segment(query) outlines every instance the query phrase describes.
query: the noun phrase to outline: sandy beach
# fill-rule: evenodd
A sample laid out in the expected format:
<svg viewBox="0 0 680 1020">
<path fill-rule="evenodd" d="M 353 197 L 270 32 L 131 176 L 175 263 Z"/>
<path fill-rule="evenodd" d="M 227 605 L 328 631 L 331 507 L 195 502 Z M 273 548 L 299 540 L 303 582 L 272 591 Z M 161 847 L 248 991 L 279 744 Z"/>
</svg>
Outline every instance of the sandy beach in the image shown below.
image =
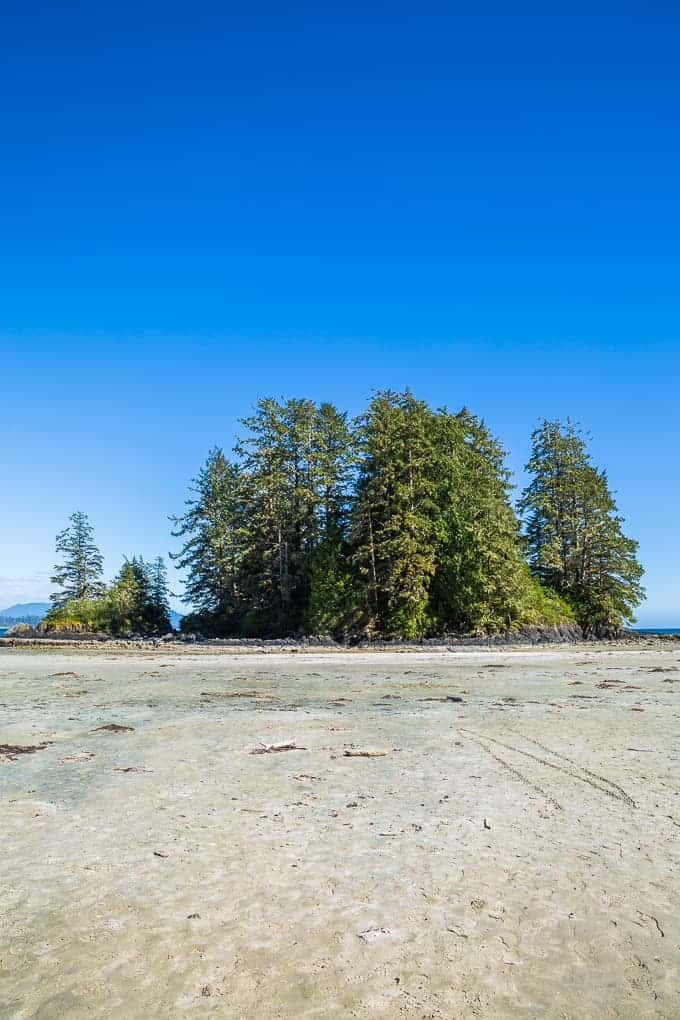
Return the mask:
<svg viewBox="0 0 680 1020">
<path fill-rule="evenodd" d="M 42 1020 L 202 1016 L 237 1018 L 622 1018 L 680 1018 L 680 644 L 646 648 L 597 646 L 491 651 L 267 654 L 209 653 L 199 649 L 0 651 L 0 810 L 1 820 L 0 1017 Z"/>
</svg>

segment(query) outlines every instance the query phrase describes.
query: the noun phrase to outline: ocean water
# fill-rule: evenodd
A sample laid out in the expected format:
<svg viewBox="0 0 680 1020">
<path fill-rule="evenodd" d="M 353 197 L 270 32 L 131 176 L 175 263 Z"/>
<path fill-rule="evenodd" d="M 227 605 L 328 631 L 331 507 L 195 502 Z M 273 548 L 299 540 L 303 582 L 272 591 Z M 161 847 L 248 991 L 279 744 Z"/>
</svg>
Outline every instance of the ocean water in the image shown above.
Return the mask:
<svg viewBox="0 0 680 1020">
<path fill-rule="evenodd" d="M 658 634 L 680 634 L 680 627 L 664 628 L 640 627 L 632 629 L 639 633 Z"/>
</svg>

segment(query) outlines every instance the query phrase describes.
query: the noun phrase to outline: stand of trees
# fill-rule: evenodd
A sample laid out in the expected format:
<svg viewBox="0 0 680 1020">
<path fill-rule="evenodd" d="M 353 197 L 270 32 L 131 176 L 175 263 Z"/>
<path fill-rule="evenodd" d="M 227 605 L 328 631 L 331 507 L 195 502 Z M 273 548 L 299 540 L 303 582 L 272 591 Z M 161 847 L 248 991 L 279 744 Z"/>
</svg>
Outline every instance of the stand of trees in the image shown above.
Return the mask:
<svg viewBox="0 0 680 1020">
<path fill-rule="evenodd" d="M 184 541 L 176 563 L 187 573 L 186 600 L 197 609 L 183 620 L 183 628 L 214 635 L 275 636 L 305 633 L 361 634 L 411 638 L 448 633 L 486 634 L 531 625 L 550 625 L 574 620 L 595 631 L 620 627 L 643 598 L 635 543 L 624 536 L 605 475 L 590 464 L 582 437 L 568 424 L 546 423 L 535 433 L 529 484 L 519 504 L 525 524 L 524 533 L 510 501 L 511 486 L 503 448 L 482 422 L 467 410 L 433 409 L 409 393 L 377 392 L 361 417 L 353 421 L 332 405 L 303 400 L 259 400 L 230 458 L 214 448 L 194 482 L 184 515 L 174 518 L 174 535 Z"/>
<path fill-rule="evenodd" d="M 626 536 L 605 473 L 592 464 L 583 435 L 569 422 L 543 421 L 533 434 L 528 483 L 514 512 L 504 450 L 482 421 L 466 410 L 433 409 L 409 392 L 376 392 L 362 416 L 353 420 L 331 404 L 301 399 L 259 399 L 230 457 L 213 448 L 192 485 L 184 514 L 171 519 L 183 547 L 174 557 L 186 576 L 185 599 L 195 610 L 182 620 L 182 629 L 217 636 L 276 637 L 306 634 L 359 635 L 407 639 L 449 634 L 491 634 L 528 625 L 547 626 L 578 622 L 587 633 L 604 637 L 631 620 L 644 595 L 636 542 Z M 161 635 L 170 630 L 167 575 L 163 560 L 126 559 L 112 583 L 102 583 L 103 562 L 86 515 L 77 511 L 57 538 L 58 565 L 54 567 L 52 608 L 42 623 L 48 629 L 84 629 L 116 634 Z"/>
<path fill-rule="evenodd" d="M 606 474 L 594 466 L 587 451 L 584 437 L 571 422 L 545 421 L 532 434 L 532 455 L 527 467 L 532 479 L 521 496 L 520 507 L 526 526 L 526 543 L 531 569 L 541 582 L 556 591 L 572 605 L 579 621 L 586 631 L 604 634 L 633 619 L 633 611 L 645 595 L 640 583 L 643 571 L 637 559 L 637 543 L 622 533 L 623 522 L 610 491 Z"/>
<path fill-rule="evenodd" d="M 169 614 L 167 573 L 164 561 L 160 557 L 149 563 L 138 557 L 126 559 L 112 583 L 107 586 L 102 581 L 103 559 L 94 542 L 93 530 L 86 515 L 78 511 L 70 517 L 68 527 L 57 536 L 57 550 L 63 561 L 56 567 L 51 581 L 61 589 L 51 596 L 52 607 L 40 625 L 47 630 L 85 630 L 112 634 L 163 635 L 172 629 Z"/>
</svg>

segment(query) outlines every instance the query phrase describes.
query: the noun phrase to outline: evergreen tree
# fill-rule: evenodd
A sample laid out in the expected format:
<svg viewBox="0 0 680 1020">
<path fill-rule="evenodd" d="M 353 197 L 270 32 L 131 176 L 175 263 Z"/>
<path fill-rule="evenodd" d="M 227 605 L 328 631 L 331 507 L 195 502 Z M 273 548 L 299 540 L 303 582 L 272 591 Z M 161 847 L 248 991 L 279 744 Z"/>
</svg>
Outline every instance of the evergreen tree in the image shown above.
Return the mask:
<svg viewBox="0 0 680 1020">
<path fill-rule="evenodd" d="M 312 453 L 314 478 L 315 502 L 319 519 L 318 530 L 321 537 L 331 533 L 346 534 L 352 500 L 352 486 L 356 464 L 353 432 L 346 413 L 341 412 L 333 405 L 327 402 L 320 405 L 316 413 Z"/>
<path fill-rule="evenodd" d="M 175 524 L 174 536 L 185 540 L 181 551 L 173 556 L 180 568 L 186 570 L 185 599 L 197 607 L 200 620 L 188 616 L 186 626 L 206 627 L 211 618 L 219 619 L 219 626 L 228 631 L 241 616 L 246 607 L 240 586 L 241 566 L 245 551 L 245 537 L 250 527 L 248 489 L 241 467 L 227 459 L 219 448 L 214 448 L 193 484 L 185 515 L 171 519 Z"/>
<path fill-rule="evenodd" d="M 296 633 L 308 626 L 332 628 L 343 611 L 345 596 L 329 601 L 327 585 L 322 616 L 318 615 L 320 600 L 318 586 L 321 570 L 335 570 L 340 581 L 343 544 L 347 513 L 349 476 L 351 471 L 351 437 L 346 417 L 328 403 L 317 408 L 311 400 L 293 399 L 281 403 L 269 398 L 258 401 L 253 415 L 242 422 L 247 431 L 235 447 L 248 487 L 248 522 L 240 577 L 248 609 L 242 620 L 243 633 L 270 635 Z"/>
<path fill-rule="evenodd" d="M 645 595 L 640 583 L 643 571 L 637 560 L 637 543 L 622 533 L 623 518 L 619 515 L 605 475 L 592 464 L 583 435 L 571 424 L 544 420 L 532 435 L 532 453 L 527 468 L 531 479 L 522 496 L 520 508 L 524 516 L 526 540 L 531 569 L 544 585 L 551 587 L 571 603 L 582 626 L 597 633 L 619 628 L 623 622 L 632 620 L 635 608 Z"/>
<path fill-rule="evenodd" d="M 430 582 L 435 571 L 437 547 L 434 465 L 435 457 L 431 425 L 432 411 L 408 391 L 402 394 L 384 390 L 375 395 L 358 427 L 358 443 L 361 457 L 352 527 L 353 559 L 364 585 L 368 628 L 387 635 L 417 637 L 426 631 Z"/>
<path fill-rule="evenodd" d="M 170 617 L 169 590 L 167 579 L 167 573 L 164 561 L 161 557 L 157 557 L 152 563 L 146 565 L 146 569 L 148 588 L 148 608 L 147 617 L 149 633 L 156 635 L 167 634 L 172 628 Z"/>
<path fill-rule="evenodd" d="M 332 633 L 347 626 L 356 601 L 356 588 L 348 555 L 347 536 L 352 497 L 351 488 L 355 462 L 354 438 L 346 413 L 339 412 L 332 404 L 324 403 L 317 409 L 313 455 L 315 498 L 318 540 L 309 557 L 309 589 L 305 618 L 305 629 L 313 633 Z"/>
<path fill-rule="evenodd" d="M 219 449 L 213 451 L 194 485 L 185 515 L 175 519 L 174 536 L 184 538 L 184 546 L 174 558 L 188 572 L 186 597 L 199 611 L 183 620 L 184 629 L 198 628 L 207 632 L 276 635 L 294 633 L 308 627 L 333 628 L 345 612 L 346 596 L 340 594 L 349 571 L 344 555 L 351 471 L 351 435 L 346 416 L 327 403 L 317 407 L 309 400 L 292 399 L 283 403 L 269 398 L 259 400 L 252 415 L 242 421 L 245 431 L 235 446 L 236 461 L 230 464 Z M 330 570 L 338 579 L 337 598 L 332 598 L 326 581 Z M 325 585 L 322 597 L 318 585 Z"/>
<path fill-rule="evenodd" d="M 111 585 L 107 595 L 108 620 L 106 629 L 115 634 L 142 634 L 146 632 L 147 589 L 145 572 L 137 559 L 130 560 L 126 558 L 118 574 Z"/>
<path fill-rule="evenodd" d="M 442 410 L 435 417 L 438 455 L 438 493 L 440 550 L 437 570 L 432 589 L 432 611 L 438 630 L 486 633 L 509 629 L 535 620 L 535 590 L 528 573 L 521 548 L 518 522 L 510 502 L 510 475 L 505 466 L 505 451 L 482 421 L 465 409 L 454 416 Z"/>
<path fill-rule="evenodd" d="M 53 607 L 60 608 L 70 599 L 88 599 L 98 597 L 103 591 L 101 580 L 103 565 L 103 558 L 93 540 L 93 529 L 85 513 L 78 511 L 70 515 L 68 528 L 58 534 L 56 540 L 56 552 L 62 556 L 62 562 L 56 565 L 50 581 L 61 589 L 51 596 Z"/>
<path fill-rule="evenodd" d="M 364 420 L 362 438 L 364 452 L 354 516 L 354 559 L 364 584 L 366 610 L 364 622 L 381 634 L 415 637 L 430 633 L 488 633 L 535 623 L 555 623 L 571 618 L 570 609 L 532 580 L 522 553 L 518 522 L 510 503 L 510 477 L 505 467 L 505 452 L 483 423 L 466 410 L 454 415 L 445 410 L 433 411 L 407 394 L 378 393 Z"/>
<path fill-rule="evenodd" d="M 315 407 L 310 400 L 289 400 L 283 405 L 270 397 L 258 401 L 253 415 L 241 421 L 247 431 L 235 447 L 249 484 L 249 518 L 247 544 L 242 573 L 250 607 L 244 622 L 245 632 L 272 635 L 294 632 L 301 626 L 308 582 L 305 566 L 314 544 L 317 530 L 312 467 Z"/>
</svg>

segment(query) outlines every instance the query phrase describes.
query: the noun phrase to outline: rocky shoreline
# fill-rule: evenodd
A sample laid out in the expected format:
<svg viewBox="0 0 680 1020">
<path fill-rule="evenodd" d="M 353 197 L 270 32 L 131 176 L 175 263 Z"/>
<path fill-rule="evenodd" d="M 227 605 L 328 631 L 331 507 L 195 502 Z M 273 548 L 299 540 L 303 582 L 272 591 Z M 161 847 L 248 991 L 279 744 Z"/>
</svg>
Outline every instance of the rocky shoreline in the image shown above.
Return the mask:
<svg viewBox="0 0 680 1020">
<path fill-rule="evenodd" d="M 482 636 L 443 635 L 414 641 L 406 639 L 371 639 L 363 637 L 340 642 L 327 635 L 265 639 L 255 638 L 206 638 L 201 635 L 170 633 L 162 637 L 113 637 L 103 634 L 70 633 L 58 634 L 8 634 L 0 638 L 0 648 L 92 648 L 103 646 L 110 648 L 157 649 L 164 646 L 177 650 L 183 647 L 214 649 L 227 649 L 237 652 L 303 652 L 308 650 L 334 652 L 369 651 L 451 651 L 467 648 L 500 648 L 586 644 L 619 646 L 664 645 L 680 643 L 680 634 L 657 634 L 627 630 L 601 635 L 585 633 L 577 624 L 564 624 L 551 627 L 525 627 L 520 630 Z"/>
</svg>

